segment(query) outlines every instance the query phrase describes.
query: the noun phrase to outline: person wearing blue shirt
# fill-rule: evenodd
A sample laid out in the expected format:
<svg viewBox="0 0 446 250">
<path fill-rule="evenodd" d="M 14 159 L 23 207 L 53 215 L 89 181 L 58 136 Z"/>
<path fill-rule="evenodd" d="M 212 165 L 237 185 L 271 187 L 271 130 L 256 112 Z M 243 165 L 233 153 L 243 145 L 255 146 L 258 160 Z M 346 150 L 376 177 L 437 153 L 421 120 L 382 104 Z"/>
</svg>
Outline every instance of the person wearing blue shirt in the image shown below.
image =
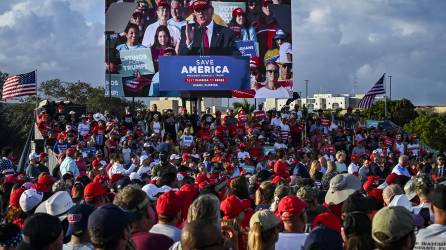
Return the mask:
<svg viewBox="0 0 446 250">
<path fill-rule="evenodd" d="M 60 165 L 60 168 L 61 176 L 63 176 L 69 172 L 71 172 L 75 178 L 76 177 L 80 175 L 80 174 L 79 170 L 74 159 L 72 158 L 74 154 L 74 150 L 72 148 L 68 148 L 66 152 L 66 156 L 65 158 Z"/>
<path fill-rule="evenodd" d="M 409 164 L 409 160 L 408 156 L 404 155 L 402 155 L 399 157 L 398 164 L 393 168 L 392 173 L 399 175 L 401 175 L 406 176 L 410 178 L 411 176 L 411 174 L 408 169 Z"/>
</svg>

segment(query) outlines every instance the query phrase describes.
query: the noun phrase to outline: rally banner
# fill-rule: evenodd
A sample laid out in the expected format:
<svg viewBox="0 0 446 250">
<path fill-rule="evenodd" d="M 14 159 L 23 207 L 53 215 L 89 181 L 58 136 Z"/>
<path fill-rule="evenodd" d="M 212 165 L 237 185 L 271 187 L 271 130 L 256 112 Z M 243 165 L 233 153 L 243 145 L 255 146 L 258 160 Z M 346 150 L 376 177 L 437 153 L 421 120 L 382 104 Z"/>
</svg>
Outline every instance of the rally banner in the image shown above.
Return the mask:
<svg viewBox="0 0 446 250">
<path fill-rule="evenodd" d="M 227 25 L 231 20 L 232 18 L 232 11 L 237 8 L 242 8 L 245 12 L 246 10 L 246 3 L 240 2 L 224 2 L 212 1 L 212 6 L 214 9 L 214 13 L 222 18 Z"/>
<path fill-rule="evenodd" d="M 256 42 L 251 40 L 240 40 L 242 41 L 237 41 L 236 44 L 237 49 L 239 50 L 242 56 L 247 56 L 251 57 L 254 56 L 258 56 L 258 50 L 257 48 L 258 46 Z"/>
<path fill-rule="evenodd" d="M 119 72 L 123 77 L 129 76 L 144 75 L 153 74 L 155 73 L 154 66 L 152 58 L 150 49 L 143 48 L 141 49 L 135 49 L 124 51 L 120 51 L 120 57 L 122 64 Z"/>
<path fill-rule="evenodd" d="M 112 74 L 110 75 L 111 83 L 110 85 L 109 77 L 108 73 L 105 78 L 105 83 L 104 88 L 105 92 L 105 96 L 110 96 L 110 88 L 111 90 L 111 96 L 114 97 L 125 97 L 122 83 L 122 75 L 120 74 Z"/>
<path fill-rule="evenodd" d="M 167 57 L 160 57 L 160 83 L 159 87 L 160 91 L 201 91 L 244 90 L 250 90 L 249 71 L 249 58 L 241 56 L 169 56 Z"/>
</svg>

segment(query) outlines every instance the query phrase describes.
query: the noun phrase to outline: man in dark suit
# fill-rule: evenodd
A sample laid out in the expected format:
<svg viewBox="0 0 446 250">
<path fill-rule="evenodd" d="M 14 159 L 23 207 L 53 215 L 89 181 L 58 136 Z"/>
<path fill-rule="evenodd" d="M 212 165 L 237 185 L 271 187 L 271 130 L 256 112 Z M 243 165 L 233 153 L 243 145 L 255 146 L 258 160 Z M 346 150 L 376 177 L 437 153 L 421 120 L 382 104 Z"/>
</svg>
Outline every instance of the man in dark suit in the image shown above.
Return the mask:
<svg viewBox="0 0 446 250">
<path fill-rule="evenodd" d="M 192 0 L 190 3 L 190 7 L 193 11 L 192 13 L 194 17 L 195 23 L 183 26 L 181 30 L 181 38 L 179 46 L 179 55 L 240 55 L 235 45 L 235 36 L 232 30 L 223 26 L 217 24 L 212 20 L 213 12 L 214 11 L 209 0 Z"/>
<path fill-rule="evenodd" d="M 433 174 L 437 176 L 437 178 L 445 178 L 446 176 L 446 156 L 442 154 L 439 154 L 437 157 L 437 161 L 436 166 L 433 170 Z"/>
</svg>

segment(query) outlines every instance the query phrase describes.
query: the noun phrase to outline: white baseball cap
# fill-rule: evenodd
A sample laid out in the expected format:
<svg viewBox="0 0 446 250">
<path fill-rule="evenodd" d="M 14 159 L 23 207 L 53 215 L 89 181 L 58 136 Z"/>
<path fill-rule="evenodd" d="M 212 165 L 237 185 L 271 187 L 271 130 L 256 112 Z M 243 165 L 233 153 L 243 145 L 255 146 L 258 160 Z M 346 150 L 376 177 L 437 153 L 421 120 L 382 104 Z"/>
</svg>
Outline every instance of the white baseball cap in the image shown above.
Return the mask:
<svg viewBox="0 0 446 250">
<path fill-rule="evenodd" d="M 139 174 L 135 172 L 132 172 L 129 177 L 131 181 L 136 180 L 137 180 L 141 181 L 141 178 Z"/>
<path fill-rule="evenodd" d="M 19 201 L 20 206 L 23 211 L 26 212 L 30 211 L 36 207 L 42 202 L 43 198 L 43 193 L 34 189 L 26 189 L 21 195 Z"/>
<path fill-rule="evenodd" d="M 182 158 L 180 156 L 176 154 L 172 154 L 170 157 L 170 160 L 178 160 Z"/>
<path fill-rule="evenodd" d="M 173 189 L 172 188 L 168 186 L 157 187 L 156 185 L 152 184 L 148 184 L 144 186 L 143 185 L 142 189 L 147 195 L 150 200 L 156 200 L 158 195 L 158 194 L 168 192 Z"/>
<path fill-rule="evenodd" d="M 140 164 L 144 163 L 142 162 L 148 159 L 149 157 L 146 155 L 142 155 L 140 158 Z"/>
<path fill-rule="evenodd" d="M 36 209 L 35 213 L 45 213 L 58 217 L 60 221 L 63 221 L 67 216 L 67 212 L 75 205 L 72 200 L 69 193 L 65 191 L 59 191 L 55 193 L 47 200 L 39 205 Z"/>
</svg>

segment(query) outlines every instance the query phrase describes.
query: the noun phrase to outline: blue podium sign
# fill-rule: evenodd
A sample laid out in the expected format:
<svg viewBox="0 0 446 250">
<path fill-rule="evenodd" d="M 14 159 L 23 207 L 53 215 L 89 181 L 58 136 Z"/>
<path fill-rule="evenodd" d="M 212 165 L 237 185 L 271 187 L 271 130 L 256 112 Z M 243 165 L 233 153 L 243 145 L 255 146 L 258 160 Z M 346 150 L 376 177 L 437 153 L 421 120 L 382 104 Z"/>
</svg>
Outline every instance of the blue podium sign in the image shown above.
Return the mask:
<svg viewBox="0 0 446 250">
<path fill-rule="evenodd" d="M 160 83 L 159 87 L 160 91 L 208 91 L 231 90 L 246 90 L 250 89 L 249 71 L 249 58 L 241 56 L 164 56 L 160 58 Z"/>
</svg>

